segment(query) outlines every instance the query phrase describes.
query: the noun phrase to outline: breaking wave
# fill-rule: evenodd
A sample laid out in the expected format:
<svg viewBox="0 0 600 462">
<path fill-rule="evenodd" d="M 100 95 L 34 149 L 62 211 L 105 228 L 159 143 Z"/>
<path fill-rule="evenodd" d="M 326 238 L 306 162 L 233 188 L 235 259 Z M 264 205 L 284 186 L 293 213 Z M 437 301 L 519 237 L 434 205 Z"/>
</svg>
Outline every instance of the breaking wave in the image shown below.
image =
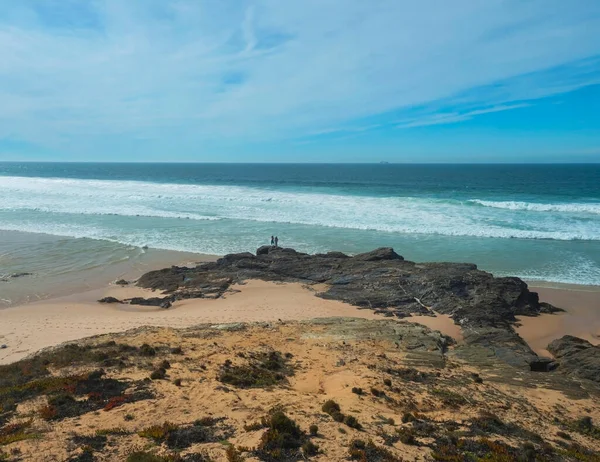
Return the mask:
<svg viewBox="0 0 600 462">
<path fill-rule="evenodd" d="M 509 210 L 520 211 L 547 212 L 554 212 L 580 214 L 589 214 L 600 215 L 600 203 L 548 203 L 550 204 L 512 201 L 490 201 L 474 199 L 467 202 L 480 205 L 486 207 Z"/>
<path fill-rule="evenodd" d="M 296 190 L 239 186 L 181 184 L 123 181 L 48 178 L 0 177 L 0 229 L 15 229 L 56 234 L 108 239 L 130 244 L 147 238 L 133 236 L 122 229 L 120 219 L 134 220 L 138 218 L 154 219 L 153 223 L 144 223 L 145 228 L 157 228 L 154 234 L 160 242 L 168 242 L 170 229 L 182 230 L 186 225 L 182 223 L 159 227 L 168 220 L 187 220 L 214 224 L 223 221 L 228 233 L 234 233 L 239 223 L 273 223 L 394 233 L 503 238 L 566 240 L 600 240 L 600 226 L 596 216 L 600 214 L 600 203 L 549 204 L 509 201 L 463 200 L 443 198 L 344 195 L 338 192 L 312 191 L 308 188 Z M 191 239 L 198 239 L 191 233 L 183 233 Z M 189 247 L 184 242 L 177 247 Z"/>
</svg>

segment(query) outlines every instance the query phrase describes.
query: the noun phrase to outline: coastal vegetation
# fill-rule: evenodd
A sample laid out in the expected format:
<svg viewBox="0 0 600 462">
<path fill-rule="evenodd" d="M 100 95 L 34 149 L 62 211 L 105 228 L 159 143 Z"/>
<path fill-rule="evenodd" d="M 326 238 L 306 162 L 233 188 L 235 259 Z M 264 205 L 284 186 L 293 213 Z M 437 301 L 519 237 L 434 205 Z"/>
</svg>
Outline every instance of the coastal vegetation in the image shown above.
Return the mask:
<svg viewBox="0 0 600 462">
<path fill-rule="evenodd" d="M 38 450 L 58 460 L 80 461 L 111 460 L 144 461 L 340 460 L 375 461 L 423 460 L 442 461 L 599 461 L 600 388 L 592 381 L 572 380 L 560 372 L 539 373 L 504 365 L 496 358 L 492 367 L 465 360 L 466 343 L 445 348 L 437 333 L 419 325 L 395 321 L 374 321 L 351 319 L 325 319 L 312 322 L 199 327 L 180 330 L 148 328 L 83 340 L 46 351 L 16 363 L 0 367 L 1 399 L 0 451 L 5 460 L 34 460 Z M 183 379 L 178 385 L 171 380 L 150 380 L 150 374 L 158 368 Z M 398 338 L 410 339 L 410 347 L 397 346 Z M 482 381 L 472 380 L 475 366 Z"/>
<path fill-rule="evenodd" d="M 495 278 L 471 265 L 417 264 L 406 261 L 389 248 L 351 257 L 338 253 L 310 256 L 287 249 L 267 249 L 251 254 L 235 254 L 195 268 L 171 268 L 142 276 L 139 284 L 169 293 L 172 300 L 227 292 L 231 284 L 253 278 L 281 281 L 327 282 L 315 295 L 352 303 L 397 319 L 322 318 L 308 321 L 203 325 L 181 329 L 146 327 L 71 342 L 0 367 L 0 460 L 133 461 L 283 461 L 306 460 L 511 462 L 600 461 L 600 384 L 598 346 L 568 335 L 549 344 L 554 358 L 539 357 L 514 331 L 515 317 L 556 312 L 556 308 L 544 304 L 517 278 Z M 432 317 L 443 311 L 462 327 L 463 338 L 458 341 L 424 326 L 402 320 L 412 311 Z"/>
</svg>

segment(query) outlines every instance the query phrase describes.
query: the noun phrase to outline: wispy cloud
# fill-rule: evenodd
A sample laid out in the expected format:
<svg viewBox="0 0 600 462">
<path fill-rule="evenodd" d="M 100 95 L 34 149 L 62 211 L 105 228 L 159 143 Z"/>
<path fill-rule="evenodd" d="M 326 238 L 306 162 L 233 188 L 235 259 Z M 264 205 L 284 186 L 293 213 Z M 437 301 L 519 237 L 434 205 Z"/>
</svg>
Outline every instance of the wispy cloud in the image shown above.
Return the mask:
<svg viewBox="0 0 600 462">
<path fill-rule="evenodd" d="M 520 108 L 534 100 L 600 82 L 600 2 L 549 0 L 516 1 L 504 0 L 438 2 L 434 0 L 365 2 L 361 0 L 233 0 L 218 2 L 191 0 L 26 0 L 4 4 L 0 14 L 0 138 L 9 137 L 52 148 L 93 147 L 98 141 L 149 139 L 200 144 L 208 140 L 273 140 L 338 132 L 361 132 L 389 125 L 407 128 L 427 125 L 456 123 L 488 113 Z"/>
<path fill-rule="evenodd" d="M 444 112 L 428 115 L 423 115 L 407 120 L 401 121 L 395 126 L 398 128 L 406 128 L 454 123 L 469 120 L 479 115 L 501 112 L 530 106 L 530 104 L 522 103 L 521 104 L 503 105 L 487 108 L 467 111 L 465 112 Z"/>
</svg>

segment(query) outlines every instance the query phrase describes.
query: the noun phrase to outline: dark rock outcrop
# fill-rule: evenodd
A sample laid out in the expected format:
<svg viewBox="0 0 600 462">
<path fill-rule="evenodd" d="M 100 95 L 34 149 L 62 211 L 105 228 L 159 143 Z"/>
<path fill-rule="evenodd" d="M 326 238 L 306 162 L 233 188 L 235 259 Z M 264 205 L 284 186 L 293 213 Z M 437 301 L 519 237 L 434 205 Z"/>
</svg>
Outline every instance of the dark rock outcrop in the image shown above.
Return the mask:
<svg viewBox="0 0 600 462">
<path fill-rule="evenodd" d="M 136 297 L 126 300 L 130 304 L 134 305 L 149 306 L 157 306 L 163 308 L 170 308 L 172 304 L 173 298 L 174 297 L 169 296 L 165 297 L 152 297 L 148 298 Z"/>
<path fill-rule="evenodd" d="M 460 346 L 455 352 L 457 356 L 468 361 L 468 362 L 482 366 L 493 366 L 494 363 L 499 361 L 514 367 L 530 369 L 530 365 L 539 359 L 537 355 L 533 352 L 526 342 L 510 328 L 498 328 L 494 327 L 484 328 L 474 328 L 468 327 L 463 329 L 463 336 L 465 344 Z"/>
<path fill-rule="evenodd" d="M 27 276 L 32 276 L 33 274 L 34 273 L 26 272 L 17 272 L 19 273 L 4 274 L 0 274 L 0 282 L 7 282 L 11 279 L 19 278 Z"/>
<path fill-rule="evenodd" d="M 530 370 L 533 372 L 549 372 L 557 368 L 558 364 L 551 358 L 540 357 L 530 363 Z"/>
<path fill-rule="evenodd" d="M 105 303 L 109 304 L 114 303 L 122 303 L 121 301 L 114 297 L 110 296 L 109 297 L 105 297 L 98 300 L 99 303 Z"/>
<path fill-rule="evenodd" d="M 556 359 L 558 363 L 558 371 L 579 378 L 587 379 L 600 383 L 600 346 L 595 346 L 586 340 L 576 337 L 570 335 L 566 335 L 559 339 L 553 341 L 548 345 L 547 349 Z"/>
<path fill-rule="evenodd" d="M 325 298 L 340 300 L 356 306 L 374 309 L 384 309 L 401 316 L 417 313 L 427 314 L 431 310 L 451 315 L 456 322 L 464 326 L 505 328 L 515 321 L 515 315 L 537 316 L 541 311 L 548 312 L 548 304 L 540 304 L 536 293 L 530 291 L 521 279 L 509 277 L 497 278 L 471 264 L 457 263 L 416 263 L 405 260 L 390 248 L 384 248 L 350 257 L 337 252 L 325 254 L 309 255 L 290 249 L 262 246 L 256 255 L 245 253 L 227 255 L 216 262 L 206 263 L 193 268 L 183 267 L 173 267 L 144 274 L 138 281 L 138 286 L 170 292 L 177 298 L 179 294 L 193 290 L 212 289 L 216 291 L 224 291 L 233 283 L 249 279 L 259 279 L 271 281 L 298 281 L 306 283 L 327 283 L 330 287 L 318 296 Z"/>
<path fill-rule="evenodd" d="M 398 255 L 392 248 L 379 248 L 372 251 L 365 253 L 359 254 L 353 257 L 356 261 L 371 261 L 394 260 L 404 260 L 402 256 Z"/>
<path fill-rule="evenodd" d="M 511 364 L 527 367 L 538 357 L 512 329 L 516 315 L 536 316 L 542 312 L 550 312 L 557 310 L 549 304 L 540 304 L 537 293 L 529 291 L 525 282 L 515 277 L 497 277 L 478 269 L 476 265 L 463 263 L 417 263 L 405 260 L 391 248 L 381 248 L 353 256 L 348 256 L 340 252 L 312 255 L 298 252 L 293 249 L 265 246 L 258 248 L 256 256 L 248 252 L 224 256 L 216 262 L 205 263 L 193 268 L 174 267 L 144 274 L 138 281 L 139 286 L 168 292 L 175 300 L 189 297 L 190 293 L 201 297 L 208 293 L 213 298 L 221 296 L 231 284 L 250 279 L 297 282 L 312 284 L 326 283 L 328 288 L 317 295 L 323 298 L 338 300 L 363 308 L 372 309 L 382 314 L 402 318 L 414 313 L 431 315 L 435 312 L 450 315 L 455 322 L 471 332 L 466 337 L 468 343 L 484 348 Z"/>
<path fill-rule="evenodd" d="M 33 273 L 27 272 L 21 272 L 17 273 L 14 273 L 9 276 L 13 278 L 18 278 L 26 276 L 30 276 L 34 274 Z"/>
<path fill-rule="evenodd" d="M 265 245 L 258 248 L 256 254 L 259 255 L 267 255 L 269 252 L 271 248 L 275 248 L 272 246 Z"/>
</svg>

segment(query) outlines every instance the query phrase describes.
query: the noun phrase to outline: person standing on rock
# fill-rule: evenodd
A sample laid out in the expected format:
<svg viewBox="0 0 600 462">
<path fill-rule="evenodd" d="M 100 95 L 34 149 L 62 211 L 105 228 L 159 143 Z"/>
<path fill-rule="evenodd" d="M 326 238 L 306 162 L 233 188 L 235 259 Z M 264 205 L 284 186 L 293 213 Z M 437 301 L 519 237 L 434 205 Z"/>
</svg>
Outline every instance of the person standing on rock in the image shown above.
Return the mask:
<svg viewBox="0 0 600 462">
<path fill-rule="evenodd" d="M 276 236 L 275 235 L 274 242 L 276 249 L 278 246 L 278 241 L 279 243 L 278 238 L 277 236 Z"/>
<path fill-rule="evenodd" d="M 271 237 L 271 246 L 275 245 L 275 239 L 273 235 Z"/>
</svg>

